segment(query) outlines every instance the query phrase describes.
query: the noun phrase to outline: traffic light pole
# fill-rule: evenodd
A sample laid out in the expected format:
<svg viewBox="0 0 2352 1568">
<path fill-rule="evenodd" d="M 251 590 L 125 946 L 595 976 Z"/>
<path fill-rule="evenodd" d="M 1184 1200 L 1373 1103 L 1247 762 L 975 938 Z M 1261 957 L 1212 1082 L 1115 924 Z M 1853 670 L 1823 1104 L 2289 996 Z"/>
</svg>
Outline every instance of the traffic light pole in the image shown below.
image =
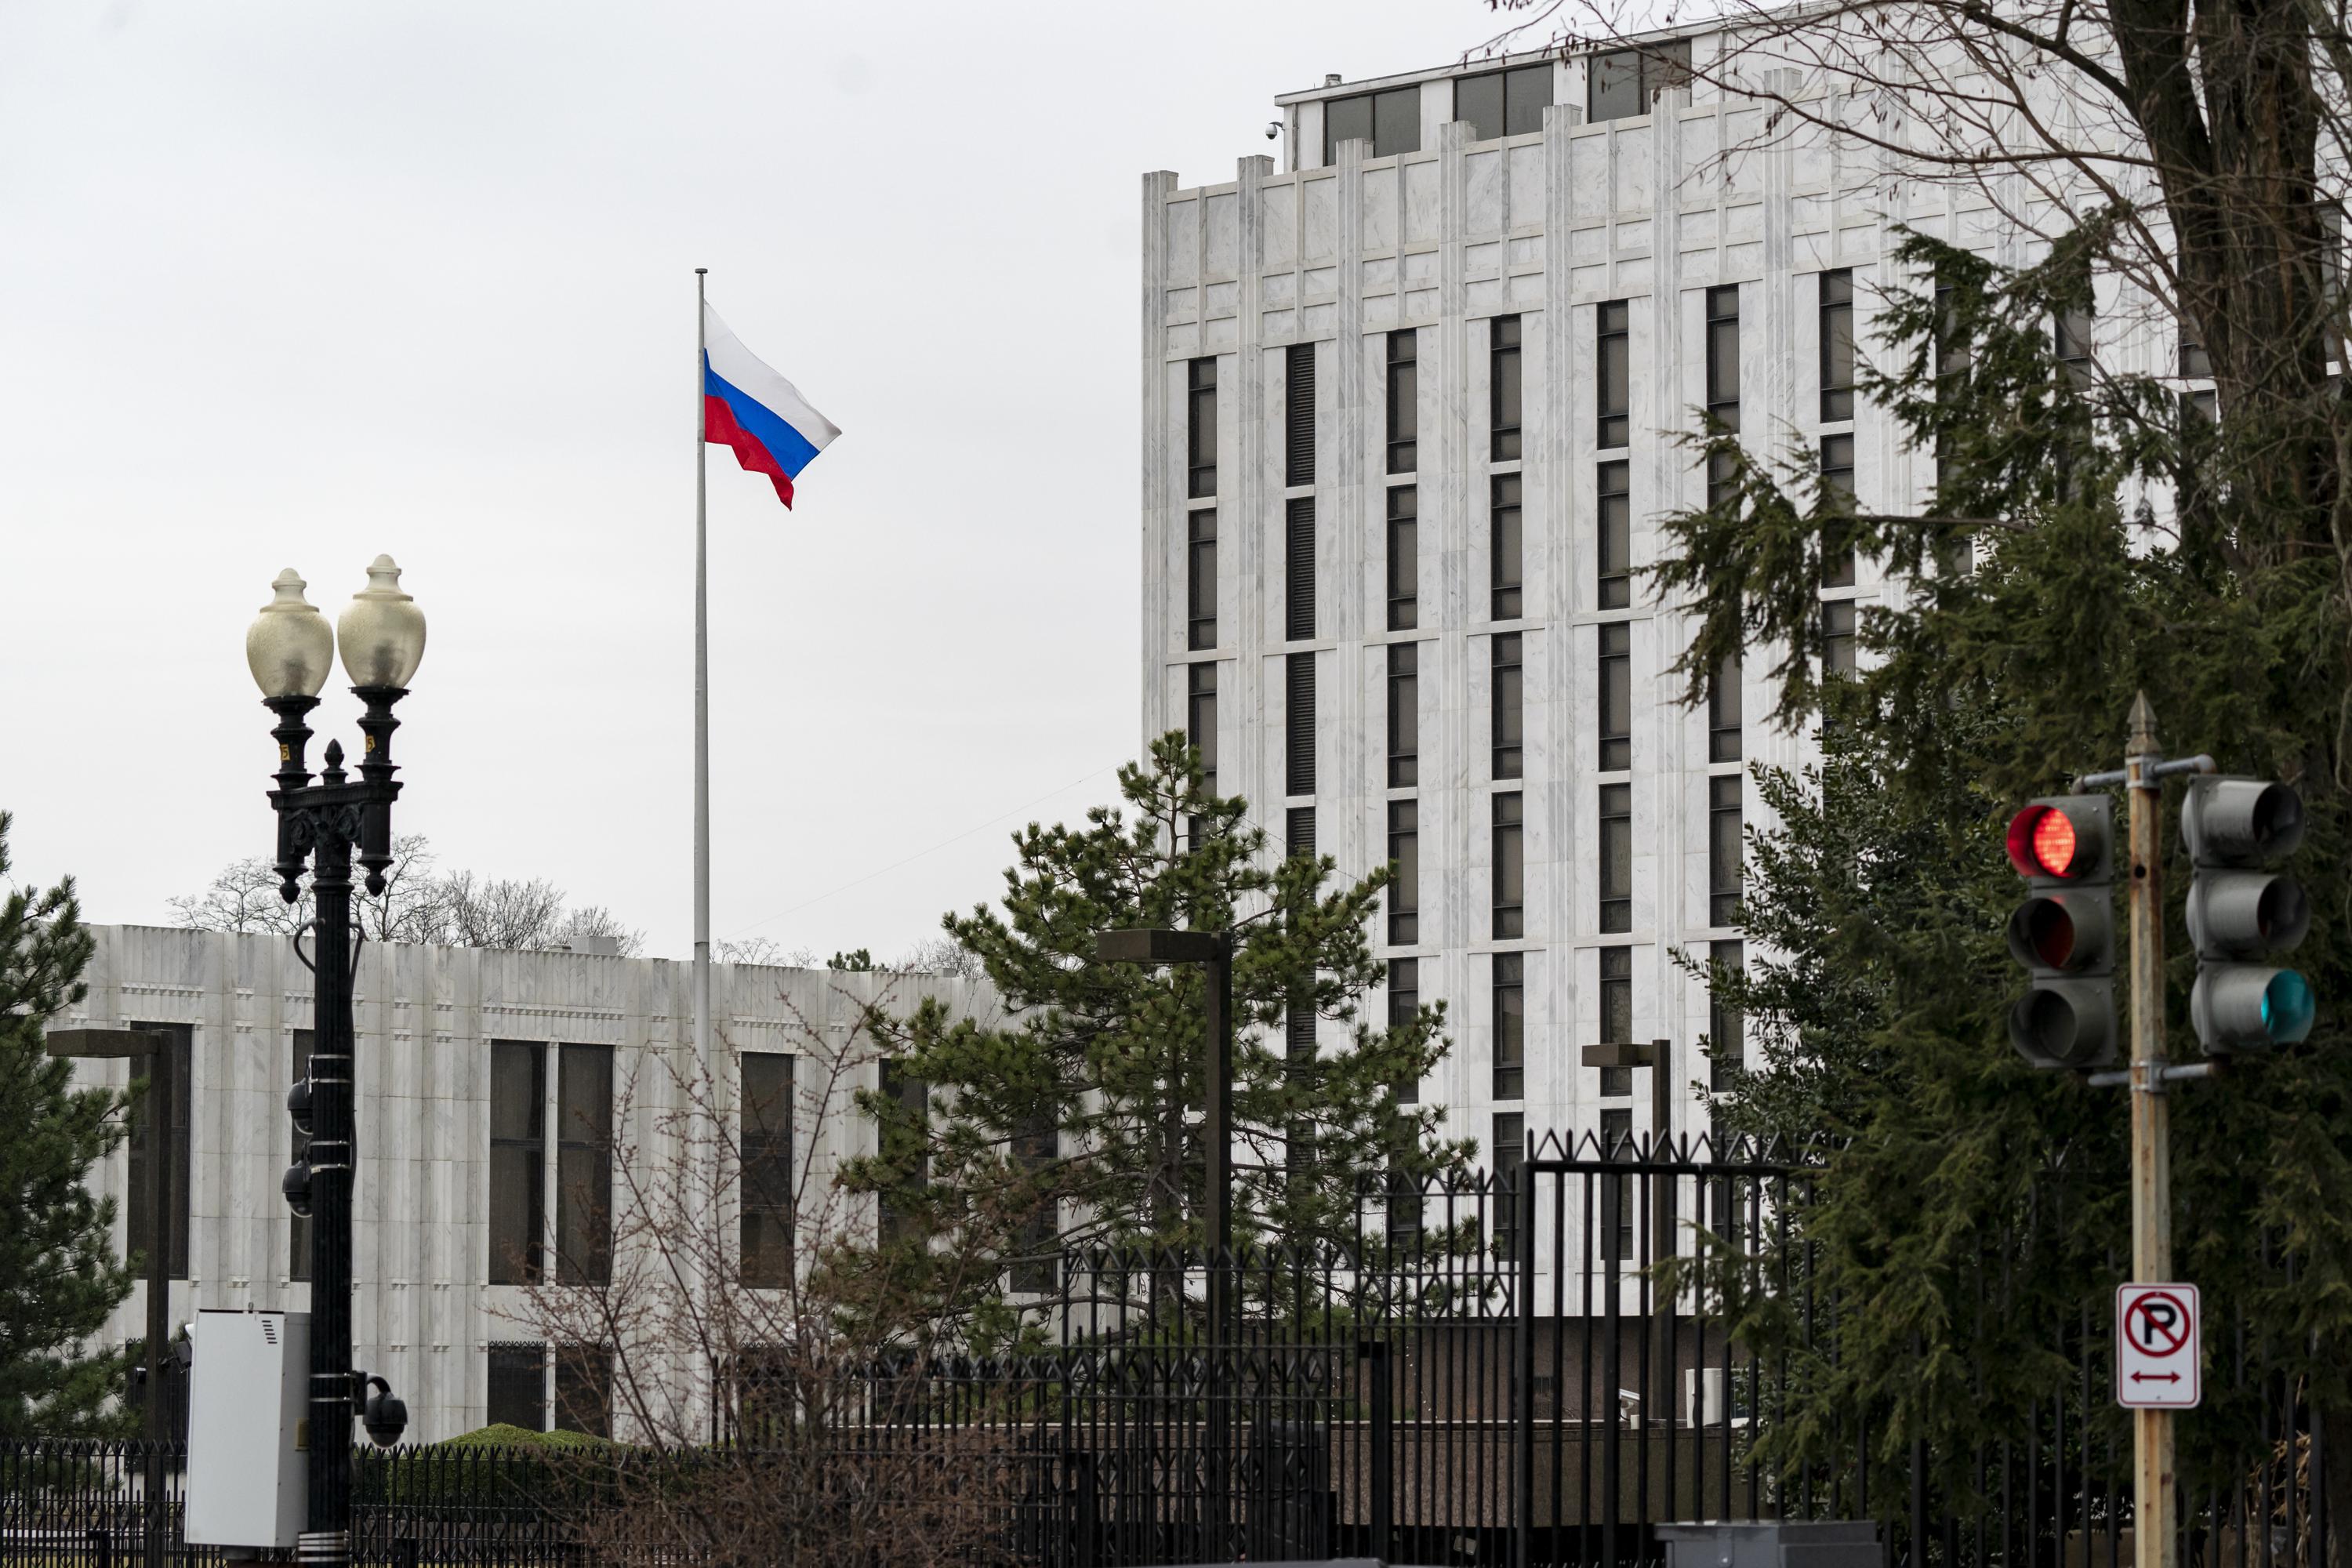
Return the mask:
<svg viewBox="0 0 2352 1568">
<path fill-rule="evenodd" d="M 2165 1282 L 2172 1278 L 2164 993 L 2160 757 L 2152 710 L 2144 692 L 2135 700 L 2126 755 L 2130 873 L 2129 910 L 2130 1094 L 2134 1282 Z M 2173 1522 L 2174 1435 L 2169 1410 L 2144 1408 L 2135 1410 L 2135 1568 L 2177 1568 Z"/>
</svg>

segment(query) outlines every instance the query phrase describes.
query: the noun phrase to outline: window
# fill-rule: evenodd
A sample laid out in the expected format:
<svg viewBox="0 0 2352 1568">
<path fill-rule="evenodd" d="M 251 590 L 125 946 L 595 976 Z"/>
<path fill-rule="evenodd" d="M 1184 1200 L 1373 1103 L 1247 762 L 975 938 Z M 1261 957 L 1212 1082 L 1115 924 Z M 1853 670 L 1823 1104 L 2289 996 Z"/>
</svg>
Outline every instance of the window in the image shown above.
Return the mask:
<svg viewBox="0 0 2352 1568">
<path fill-rule="evenodd" d="M 171 1037 L 164 1069 L 170 1076 L 171 1112 L 165 1144 L 171 1163 L 168 1169 L 168 1278 L 185 1280 L 190 1273 L 193 1161 L 190 1132 L 193 1095 L 193 1024 L 133 1022 L 131 1029 Z M 144 1254 L 151 1247 L 152 1221 L 149 1206 L 151 1161 L 155 1157 L 155 1134 L 147 1108 L 152 1103 L 143 1098 L 131 1118 L 124 1208 L 126 1254 Z M 132 1067 L 133 1074 L 152 1075 L 156 1065 L 152 1061 Z"/>
<path fill-rule="evenodd" d="M 1622 772 L 1631 768 L 1632 695 L 1630 671 L 1630 624 L 1606 623 L 1596 628 L 1598 647 L 1598 768 L 1603 772 Z"/>
<path fill-rule="evenodd" d="M 1058 1202 L 1048 1181 L 1041 1181 L 1034 1194 L 1036 1207 L 1023 1223 L 1014 1241 L 1019 1257 L 1010 1273 L 1013 1290 L 1037 1293 L 1052 1291 L 1057 1284 Z M 1058 1131 L 1049 1114 L 1035 1118 L 1013 1137 L 1014 1153 L 1025 1170 L 1044 1175 L 1058 1157 Z"/>
<path fill-rule="evenodd" d="M 1381 158 L 1420 151 L 1420 89 L 1418 85 L 1330 100 L 1325 102 L 1324 165 L 1337 163 L 1337 149 L 1341 142 L 1352 140 L 1370 142 L 1368 157 Z"/>
<path fill-rule="evenodd" d="M 311 1232 L 308 1215 L 289 1215 L 289 1239 L 287 1278 L 296 1282 L 311 1279 Z M 315 1034 L 310 1029 L 291 1030 L 291 1070 L 289 1082 L 299 1082 L 307 1079 Z M 292 1132 L 292 1158 L 299 1162 L 307 1152 L 309 1139 L 298 1129 Z"/>
<path fill-rule="evenodd" d="M 1517 792 L 1493 795 L 1492 815 L 1493 886 L 1492 934 L 1497 940 L 1518 939 L 1525 935 L 1524 910 L 1525 857 L 1523 795 Z"/>
<path fill-rule="evenodd" d="M 1187 647 L 1194 651 L 1213 648 L 1217 641 L 1217 571 L 1216 513 L 1211 509 L 1187 513 L 1188 537 L 1187 580 L 1188 630 Z"/>
<path fill-rule="evenodd" d="M 1390 960 L 1388 966 L 1388 1018 L 1391 1028 L 1397 1029 L 1410 1026 L 1419 1012 L 1418 960 L 1410 957 Z M 1396 1100 L 1399 1104 L 1418 1103 L 1418 1080 L 1400 1083 L 1396 1088 Z"/>
<path fill-rule="evenodd" d="M 904 1118 L 898 1133 L 919 1140 L 928 1138 L 928 1084 L 908 1075 L 900 1062 L 885 1058 L 879 1065 L 879 1089 L 883 1098 L 896 1105 Z M 900 1212 L 887 1188 L 878 1196 L 878 1227 L 882 1240 L 887 1243 L 905 1241 L 919 1236 L 916 1215 Z M 929 1173 L 928 1153 L 919 1152 L 924 1145 L 916 1143 L 911 1180 L 919 1186 L 927 1185 Z M 787 1168 L 791 1162 L 789 1124 L 787 1128 Z M 888 1152 L 896 1156 L 900 1152 L 894 1138 Z"/>
<path fill-rule="evenodd" d="M 1626 300 L 1602 302 L 1597 309 L 1596 398 L 1596 445 L 1603 449 L 1628 446 L 1630 437 L 1630 311 Z"/>
<path fill-rule="evenodd" d="M 601 1345 L 563 1345 L 556 1348 L 554 1359 L 554 1428 L 604 1437 L 610 1437 L 611 1355 Z"/>
<path fill-rule="evenodd" d="M 2214 374 L 2209 353 L 2197 338 L 2195 325 L 2184 316 L 2178 326 L 2179 376 L 2188 379 L 2210 379 Z"/>
<path fill-rule="evenodd" d="M 1216 361 L 1213 357 L 1192 360 L 1188 366 L 1187 437 L 1188 464 L 1188 498 L 1213 497 L 1216 492 L 1217 428 Z"/>
<path fill-rule="evenodd" d="M 1949 283 L 1937 285 L 1935 291 L 1937 329 L 1934 344 L 1934 372 L 1938 380 L 1964 376 L 1972 363 L 1972 347 L 1959 326 L 1953 300 L 1955 290 Z"/>
<path fill-rule="evenodd" d="M 491 1342 L 488 1348 L 488 1394 L 487 1423 L 535 1431 L 547 1430 L 546 1345 L 541 1342 Z"/>
<path fill-rule="evenodd" d="M 494 1040 L 491 1047 L 488 1283 L 497 1284 L 536 1283 L 543 1278 L 545 1047 L 534 1042 Z M 543 1394 L 534 1394 L 534 1400 L 543 1407 Z"/>
<path fill-rule="evenodd" d="M 1525 1037 L 1525 953 L 1505 952 L 1492 955 L 1491 997 L 1493 1026 L 1492 1073 L 1494 1099 L 1506 1100 L 1524 1099 L 1525 1086 L 1524 1047 Z"/>
<path fill-rule="evenodd" d="M 611 1260 L 611 1155 L 614 1084 L 612 1047 L 566 1043 L 559 1047 L 560 1118 L 558 1131 L 557 1279 L 563 1284 L 608 1284 Z"/>
<path fill-rule="evenodd" d="M 1286 486 L 1313 485 L 1316 474 L 1315 416 L 1316 386 L 1316 351 L 1313 343 L 1291 345 L 1286 352 Z"/>
<path fill-rule="evenodd" d="M 1599 991 L 1601 1036 L 1602 1044 L 1621 1045 L 1632 1043 L 1633 1032 L 1633 1005 L 1632 948 L 1620 946 L 1601 948 L 1599 952 L 1600 987 Z M 1604 1069 L 1614 1074 L 1621 1087 L 1612 1088 L 1604 1077 L 1603 1093 L 1624 1094 L 1631 1093 L 1631 1068 Z"/>
<path fill-rule="evenodd" d="M 1199 757 L 1207 790 L 1214 792 L 1217 770 L 1217 666 L 1212 662 L 1198 662 L 1187 666 L 1188 740 Z"/>
<path fill-rule="evenodd" d="M 1312 795 L 1316 789 L 1316 657 L 1311 651 L 1288 655 L 1286 661 L 1286 792 L 1291 795 Z"/>
<path fill-rule="evenodd" d="M 1720 1093 L 1736 1088 L 1744 1061 L 1744 1025 L 1738 1007 L 1711 988 L 1708 1043 L 1710 1058 L 1709 1089 Z M 1736 974 L 1744 970 L 1744 943 L 1738 940 L 1717 941 L 1709 944 L 1709 966 L 1717 974 Z"/>
<path fill-rule="evenodd" d="M 1391 873 L 1388 889 L 1390 944 L 1407 947 L 1418 943 L 1418 827 L 1417 801 L 1406 799 L 1388 803 L 1388 852 Z"/>
<path fill-rule="evenodd" d="M 739 1267 L 742 1284 L 756 1288 L 782 1288 L 791 1284 L 793 1251 L 794 1058 L 785 1053 L 746 1053 L 740 1058 L 739 1145 L 740 1196 Z"/>
<path fill-rule="evenodd" d="M 2054 324 L 2054 353 L 2074 388 L 2087 387 L 2091 383 L 2095 321 L 2090 303 L 2086 299 L 2082 304 L 2063 309 L 2056 315 Z"/>
<path fill-rule="evenodd" d="M 1685 84 L 1690 79 L 1690 43 L 1685 38 L 1591 55 L 1588 63 L 1588 121 L 1595 123 L 1648 114 L 1659 91 Z"/>
<path fill-rule="evenodd" d="M 1454 82 L 1454 120 L 1470 124 L 1472 141 L 1489 141 L 1541 131 L 1543 109 L 1553 102 L 1554 68 L 1548 63 L 1458 79 Z"/>
<path fill-rule="evenodd" d="M 1599 786 L 1599 864 L 1600 880 L 1599 929 L 1605 933 L 1631 931 L 1632 862 L 1631 785 L 1612 783 Z"/>
<path fill-rule="evenodd" d="M 1286 637 L 1292 640 L 1312 639 L 1316 634 L 1316 510 L 1313 497 L 1290 499 L 1286 511 L 1285 574 L 1286 614 Z"/>
<path fill-rule="evenodd" d="M 1825 490 L 1849 510 L 1854 507 L 1855 438 L 1853 434 L 1828 434 L 1822 438 L 1822 475 Z"/>
<path fill-rule="evenodd" d="M 1504 1260 L 1517 1259 L 1519 1248 L 1519 1179 L 1524 1165 L 1526 1140 L 1524 1112 L 1497 1112 L 1492 1120 L 1491 1167 L 1494 1178 L 1491 1189 L 1492 1226 L 1496 1254 Z"/>
<path fill-rule="evenodd" d="M 1708 696 L 1708 728 L 1709 759 L 1711 763 L 1737 762 L 1743 757 L 1743 727 L 1742 666 L 1738 654 L 1726 658 L 1710 682 Z"/>
<path fill-rule="evenodd" d="M 1855 437 L 1850 434 L 1833 434 L 1822 437 L 1822 475 L 1824 505 L 1852 510 L 1854 504 L 1854 467 Z M 1856 561 L 1848 529 L 1839 524 L 1823 528 L 1822 582 L 1824 586 L 1853 586 L 1856 581 Z"/>
<path fill-rule="evenodd" d="M 1387 492 L 1387 624 L 1390 630 L 1413 629 L 1417 625 L 1417 488 L 1410 485 L 1391 488 Z"/>
<path fill-rule="evenodd" d="M 1736 924 L 1741 890 L 1743 855 L 1742 814 L 1742 777 L 1735 773 L 1707 779 L 1709 821 L 1708 842 L 1708 924 L 1718 927 Z"/>
<path fill-rule="evenodd" d="M 1496 474 L 1490 478 L 1490 614 L 1494 620 L 1510 620 L 1523 616 L 1523 529 L 1522 479 L 1518 473 Z"/>
<path fill-rule="evenodd" d="M 1492 777 L 1499 781 L 1522 777 L 1524 751 L 1524 693 L 1522 635 L 1517 633 L 1496 634 L 1491 640 L 1492 676 L 1491 763 Z"/>
<path fill-rule="evenodd" d="M 1852 270 L 1841 269 L 1819 274 L 1820 377 L 1821 381 L 1820 419 L 1827 424 L 1853 418 L 1854 350 Z"/>
<path fill-rule="evenodd" d="M 1517 460 L 1522 457 L 1522 344 L 1521 318 L 1516 315 L 1492 318 L 1489 322 L 1490 458 L 1496 461 Z"/>
<path fill-rule="evenodd" d="M 1317 854 L 1317 835 L 1316 810 L 1312 805 L 1288 807 L 1286 816 L 1286 841 L 1287 854 L 1311 856 Z"/>
<path fill-rule="evenodd" d="M 1596 521 L 1597 606 L 1601 609 L 1624 608 L 1631 605 L 1630 531 L 1630 463 L 1622 459 L 1598 464 Z"/>
<path fill-rule="evenodd" d="M 1822 605 L 1822 657 L 1824 675 L 1853 677 L 1856 671 L 1855 645 L 1856 625 L 1856 608 L 1853 601 L 1842 599 L 1825 602 Z"/>
<path fill-rule="evenodd" d="M 1417 331 L 1406 330 L 1389 332 L 1387 339 L 1386 439 L 1386 471 L 1391 474 L 1411 473 L 1417 468 Z"/>
<path fill-rule="evenodd" d="M 1417 643 L 1394 643 L 1388 646 L 1388 786 L 1393 788 L 1412 786 L 1418 783 L 1418 719 Z"/>
<path fill-rule="evenodd" d="M 1712 419 L 1725 430 L 1736 432 L 1741 428 L 1741 394 L 1739 344 L 1739 290 L 1737 285 L 1707 289 L 1706 292 L 1706 409 Z M 1711 509 L 1726 504 L 1735 494 L 1734 463 L 1728 455 L 1712 455 L 1708 458 L 1706 503 Z"/>
<path fill-rule="evenodd" d="M 1635 1260 L 1634 1181 L 1626 1176 L 1605 1173 L 1601 1179 L 1601 1227 L 1604 1259 L 1613 1265 Z M 1602 1109 L 1600 1119 L 1600 1136 L 1605 1158 L 1632 1163 L 1637 1157 L 1630 1108 Z M 1630 1077 L 1630 1069 L 1617 1069 Z"/>
</svg>

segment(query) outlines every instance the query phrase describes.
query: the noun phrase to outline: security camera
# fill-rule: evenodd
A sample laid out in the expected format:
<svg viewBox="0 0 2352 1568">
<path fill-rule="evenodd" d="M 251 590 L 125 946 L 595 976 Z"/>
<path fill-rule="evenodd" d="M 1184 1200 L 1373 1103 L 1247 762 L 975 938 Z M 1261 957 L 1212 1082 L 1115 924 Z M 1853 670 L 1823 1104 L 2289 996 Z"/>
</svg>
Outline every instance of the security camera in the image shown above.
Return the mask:
<svg viewBox="0 0 2352 1568">
<path fill-rule="evenodd" d="M 1282 128 L 1282 121 L 1276 121 L 1268 123 L 1265 133 L 1267 140 L 1275 140 L 1279 137 Z"/>
<path fill-rule="evenodd" d="M 367 1375 L 362 1385 L 374 1391 L 366 1394 L 362 1413 L 362 1424 L 371 1440 L 380 1447 L 391 1447 L 398 1443 L 407 1423 L 407 1413 L 404 1402 L 391 1393 L 389 1385 L 381 1376 Z"/>
<path fill-rule="evenodd" d="M 298 1216 L 308 1216 L 311 1211 L 311 1172 L 306 1159 L 297 1161 L 287 1168 L 281 1179 L 281 1193 L 289 1209 Z"/>
</svg>

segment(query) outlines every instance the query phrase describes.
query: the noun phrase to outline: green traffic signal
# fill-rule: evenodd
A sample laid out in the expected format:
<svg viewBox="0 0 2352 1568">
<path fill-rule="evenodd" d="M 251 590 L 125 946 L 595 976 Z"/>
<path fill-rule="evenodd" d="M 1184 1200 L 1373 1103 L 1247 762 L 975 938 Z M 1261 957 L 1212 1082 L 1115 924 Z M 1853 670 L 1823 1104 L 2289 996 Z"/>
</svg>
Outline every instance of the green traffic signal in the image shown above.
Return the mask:
<svg viewBox="0 0 2352 1568">
<path fill-rule="evenodd" d="M 2273 1048 L 2306 1038 L 2315 1020 L 2316 994 L 2302 973 L 2262 961 L 2290 951 L 2305 939 L 2311 919 L 2308 899 L 2294 878 L 2263 867 L 2294 851 L 2303 837 L 2304 811 L 2293 788 L 2272 781 L 2207 777 L 2191 780 L 2182 811 L 2182 832 L 2194 866 L 2185 915 L 2200 963 L 2191 998 L 2191 1023 L 2208 1054 Z"/>
</svg>

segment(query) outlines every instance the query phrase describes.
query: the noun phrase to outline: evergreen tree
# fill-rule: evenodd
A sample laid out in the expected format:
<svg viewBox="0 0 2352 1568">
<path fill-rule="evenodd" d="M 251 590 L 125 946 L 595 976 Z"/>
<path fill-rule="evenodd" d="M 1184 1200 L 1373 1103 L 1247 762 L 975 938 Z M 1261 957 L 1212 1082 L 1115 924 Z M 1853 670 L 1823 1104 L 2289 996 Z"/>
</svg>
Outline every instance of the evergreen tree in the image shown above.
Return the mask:
<svg viewBox="0 0 2352 1568">
<path fill-rule="evenodd" d="M 90 1351 L 87 1343 L 131 1289 L 131 1275 L 112 1250 L 113 1205 L 90 1195 L 87 1173 L 123 1135 L 120 1097 L 104 1089 L 70 1088 L 71 1062 L 47 1054 L 47 1022 L 85 994 L 80 977 L 95 944 L 81 921 L 70 879 L 45 891 L 12 887 L 0 906 L 0 1125 L 8 1131 L 0 1141 L 0 1436 L 89 1433 L 112 1425 L 125 1362 L 119 1352 Z M 7 876 L 8 815 L 0 811 L 0 879 Z"/>
<path fill-rule="evenodd" d="M 1003 1018 L 957 1017 L 934 1002 L 877 1025 L 894 1039 L 893 1083 L 921 1088 L 863 1097 L 884 1128 L 880 1155 L 848 1164 L 846 1184 L 882 1195 L 891 1223 L 869 1257 L 841 1262 L 887 1273 L 908 1301 L 956 1321 L 1001 1301 L 1003 1289 L 1034 1284 L 1064 1248 L 1198 1249 L 1204 1151 L 1187 1110 L 1203 1101 L 1203 966 L 1150 967 L 1096 961 L 1095 933 L 1124 928 L 1231 929 L 1235 942 L 1234 1230 L 1236 1244 L 1360 1247 L 1416 1218 L 1408 1201 L 1383 1210 L 1390 1184 L 1411 1192 L 1464 1170 L 1471 1147 L 1439 1137 L 1442 1109 L 1403 1098 L 1446 1053 L 1442 1004 L 1426 1004 L 1395 1023 L 1363 1016 L 1363 999 L 1385 977 L 1366 934 L 1388 872 L 1335 881 L 1332 859 L 1305 853 L 1272 858 L 1242 798 L 1213 795 L 1183 736 L 1171 733 L 1118 776 L 1129 808 L 1095 807 L 1082 827 L 1031 826 L 1019 835 L 1001 911 L 982 906 L 943 926 L 979 963 L 1008 1008 Z M 1321 1050 L 1291 1052 L 1286 1022 L 1305 1008 L 1324 1024 Z M 1461 1240 L 1420 1233 L 1423 1246 Z"/>
</svg>

